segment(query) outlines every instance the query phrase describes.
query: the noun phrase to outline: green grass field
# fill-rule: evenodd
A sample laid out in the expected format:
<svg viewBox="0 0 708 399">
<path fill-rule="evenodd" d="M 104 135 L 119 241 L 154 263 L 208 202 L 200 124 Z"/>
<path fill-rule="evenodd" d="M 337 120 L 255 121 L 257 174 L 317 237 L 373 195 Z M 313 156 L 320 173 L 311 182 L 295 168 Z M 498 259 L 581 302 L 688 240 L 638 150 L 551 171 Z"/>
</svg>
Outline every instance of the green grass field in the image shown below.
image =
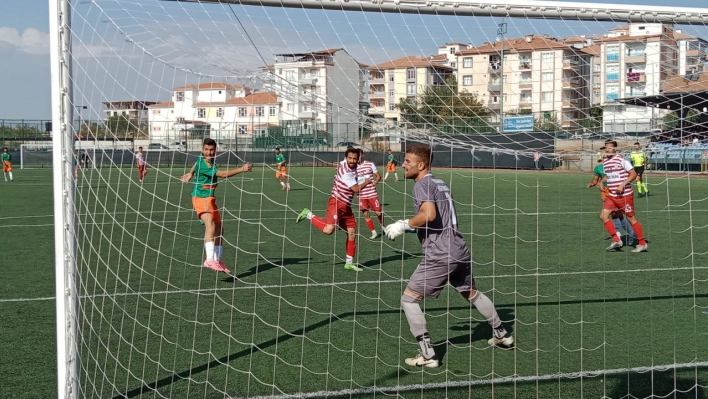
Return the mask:
<svg viewBox="0 0 708 399">
<path fill-rule="evenodd" d="M 585 188 L 589 175 L 503 171 L 441 170 L 435 174 L 449 183 L 456 201 L 459 226 L 472 250 L 477 287 L 490 297 L 517 340 L 517 349 L 508 351 L 487 347 L 492 328 L 459 295 L 447 288 L 438 299 L 425 302 L 429 330 L 443 365 L 437 369 L 411 369 L 402 362 L 418 350 L 398 302 L 407 280 L 420 260 L 420 245 L 412 233 L 394 241 L 371 239 L 361 219 L 357 260 L 367 268 L 358 274 L 343 269 L 344 233 L 326 237 L 307 223 L 294 224 L 294 218 L 304 206 L 323 216 L 332 181 L 333 168 L 292 168 L 293 191 L 282 192 L 268 167 L 220 183 L 217 196 L 225 219 L 225 260 L 234 277 L 201 268 L 203 228 L 193 214 L 188 188 L 177 180 L 183 169 L 152 170 L 141 187 L 133 169 L 90 170 L 78 181 L 81 386 L 86 398 L 138 397 L 211 398 L 286 395 L 425 398 L 490 397 L 540 398 L 704 397 L 708 376 L 708 273 L 708 180 L 692 177 L 649 176 L 651 196 L 637 200 L 638 217 L 650 242 L 648 253 L 604 252 L 609 240 L 597 216 L 601 205 L 597 190 Z M 0 335 L 2 339 L 0 397 L 54 397 L 56 388 L 52 194 L 50 170 L 17 170 L 15 183 L 0 182 L 3 261 L 0 297 Z M 412 216 L 411 182 L 390 180 L 378 187 L 388 221 Z"/>
</svg>

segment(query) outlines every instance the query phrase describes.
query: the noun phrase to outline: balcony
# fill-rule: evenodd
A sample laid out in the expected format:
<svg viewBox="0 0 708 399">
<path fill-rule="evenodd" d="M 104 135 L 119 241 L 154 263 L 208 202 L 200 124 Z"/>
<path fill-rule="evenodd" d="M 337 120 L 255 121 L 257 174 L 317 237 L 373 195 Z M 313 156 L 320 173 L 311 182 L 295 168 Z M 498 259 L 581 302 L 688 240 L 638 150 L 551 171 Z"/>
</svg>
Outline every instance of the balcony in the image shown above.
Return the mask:
<svg viewBox="0 0 708 399">
<path fill-rule="evenodd" d="M 606 81 L 610 82 L 614 82 L 619 81 L 619 73 L 607 73 L 606 76 Z"/>
<path fill-rule="evenodd" d="M 606 55 L 606 61 L 609 62 L 618 62 L 619 60 L 619 53 L 609 53 L 607 54 Z"/>
<path fill-rule="evenodd" d="M 298 118 L 301 119 L 312 119 L 314 116 L 314 112 L 312 111 L 299 111 L 298 114 Z"/>
<path fill-rule="evenodd" d="M 369 115 L 383 115 L 385 112 L 385 107 L 370 107 L 368 110 Z"/>
<path fill-rule="evenodd" d="M 497 64 L 489 64 L 488 67 L 488 73 L 492 73 L 496 74 L 501 73 L 501 69 L 500 64 L 496 63 Z"/>
<path fill-rule="evenodd" d="M 564 98 L 562 102 L 562 107 L 565 108 L 576 108 L 578 103 L 578 99 L 576 98 Z"/>
<path fill-rule="evenodd" d="M 307 75 L 308 76 L 303 76 L 298 79 L 298 85 L 303 86 L 310 86 L 316 84 L 317 79 L 318 78 Z"/>
<path fill-rule="evenodd" d="M 520 91 L 521 90 L 531 90 L 532 88 L 532 82 L 530 79 L 525 81 L 523 79 L 519 84 Z"/>
<path fill-rule="evenodd" d="M 606 101 L 614 101 L 619 99 L 619 93 L 607 93 L 605 97 L 606 97 Z"/>
<path fill-rule="evenodd" d="M 383 91 L 375 91 L 369 93 L 369 98 L 372 99 L 381 99 L 385 98 L 385 94 L 387 94 Z"/>
<path fill-rule="evenodd" d="M 499 102 L 495 102 L 497 103 L 488 103 L 487 106 L 490 110 L 500 110 L 501 106 L 501 103 Z"/>
<path fill-rule="evenodd" d="M 646 74 L 643 72 L 639 73 L 635 72 L 631 73 L 627 73 L 626 78 L 626 82 L 629 83 L 645 83 L 646 81 Z"/>
<path fill-rule="evenodd" d="M 563 78 L 563 88 L 575 88 L 579 87 L 580 83 L 580 79 L 578 78 Z"/>
<path fill-rule="evenodd" d="M 571 69 L 578 68 L 579 66 L 579 62 L 577 59 L 569 58 L 564 58 L 563 61 L 563 68 L 566 69 Z"/>
<path fill-rule="evenodd" d="M 532 68 L 532 63 L 530 59 L 520 59 L 519 64 L 519 69 L 522 70 L 531 70 Z"/>
<path fill-rule="evenodd" d="M 493 83 L 488 85 L 488 90 L 492 92 L 497 92 L 501 91 L 501 84 L 497 83 Z"/>
<path fill-rule="evenodd" d="M 646 54 L 644 50 L 643 49 L 641 50 L 631 50 L 626 52 L 625 55 L 625 63 L 645 63 L 646 61 Z"/>
<path fill-rule="evenodd" d="M 629 91 L 625 92 L 625 97 L 643 97 L 647 94 L 646 93 L 645 91 L 632 90 L 634 91 Z"/>
<path fill-rule="evenodd" d="M 369 84 L 384 84 L 385 82 L 384 78 L 383 77 L 379 77 L 373 78 L 369 79 Z"/>
<path fill-rule="evenodd" d="M 519 108 L 524 109 L 528 109 L 532 108 L 532 101 L 530 97 L 528 98 L 523 97 L 520 99 Z"/>
</svg>

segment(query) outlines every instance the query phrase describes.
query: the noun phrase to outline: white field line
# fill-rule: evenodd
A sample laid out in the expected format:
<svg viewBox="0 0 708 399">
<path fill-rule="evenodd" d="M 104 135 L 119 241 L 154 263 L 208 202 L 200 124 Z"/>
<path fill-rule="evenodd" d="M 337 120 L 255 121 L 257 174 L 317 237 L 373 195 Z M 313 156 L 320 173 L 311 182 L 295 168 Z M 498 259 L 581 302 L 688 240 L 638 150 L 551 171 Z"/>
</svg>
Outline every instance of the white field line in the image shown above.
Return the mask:
<svg viewBox="0 0 708 399">
<path fill-rule="evenodd" d="M 178 290 L 146 291 L 90 295 L 81 296 L 82 299 L 89 299 L 107 297 L 143 296 L 173 294 L 207 294 L 225 291 L 260 289 L 305 288 L 381 284 L 396 284 L 407 283 L 409 279 L 391 279 L 389 280 L 368 280 L 345 282 L 311 283 L 291 284 L 257 285 L 250 285 L 231 287 L 209 288 L 190 290 Z M 510 274 L 491 276 L 475 276 L 475 280 L 509 278 L 529 278 L 563 276 L 586 275 L 631 273 L 684 271 L 695 270 L 703 270 L 708 269 L 708 266 L 698 266 L 694 267 L 662 268 L 618 270 L 566 272 L 533 273 L 527 274 Z M 0 303 L 11 302 L 23 302 L 44 301 L 55 300 L 55 297 L 50 297 L 23 298 L 7 299 L 0 299 Z"/>
<path fill-rule="evenodd" d="M 545 381 L 552 381 L 562 379 L 595 378 L 599 377 L 632 373 L 646 373 L 656 371 L 665 371 L 708 367 L 708 362 L 693 362 L 691 363 L 684 363 L 639 367 L 596 370 L 528 376 L 512 376 L 489 379 L 462 381 L 453 381 L 437 383 L 401 385 L 386 387 L 372 387 L 349 389 L 334 391 L 300 392 L 299 393 L 268 396 L 253 396 L 248 399 L 275 399 L 308 398 L 351 396 L 380 393 L 392 393 L 408 391 L 418 391 L 426 389 L 439 389 L 500 384 Z"/>
</svg>

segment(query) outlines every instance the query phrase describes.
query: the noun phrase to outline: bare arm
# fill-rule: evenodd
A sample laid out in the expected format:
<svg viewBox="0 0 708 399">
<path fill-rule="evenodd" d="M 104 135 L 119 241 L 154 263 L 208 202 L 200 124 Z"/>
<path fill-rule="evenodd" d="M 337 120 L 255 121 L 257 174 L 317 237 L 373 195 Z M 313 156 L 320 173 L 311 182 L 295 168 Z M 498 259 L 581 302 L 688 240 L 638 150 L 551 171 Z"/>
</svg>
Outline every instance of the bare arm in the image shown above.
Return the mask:
<svg viewBox="0 0 708 399">
<path fill-rule="evenodd" d="M 185 183 L 189 182 L 193 177 L 196 164 L 194 164 L 191 168 L 189 172 L 181 177 L 180 180 Z"/>
<path fill-rule="evenodd" d="M 374 179 L 373 184 L 374 186 L 378 184 L 382 179 L 382 178 L 379 172 L 377 171 L 375 174 L 375 181 Z"/>
<path fill-rule="evenodd" d="M 599 176 L 595 175 L 593 175 L 593 177 L 592 181 L 588 184 L 588 188 L 589 188 L 596 186 L 599 182 L 600 180 Z"/>
<path fill-rule="evenodd" d="M 429 201 L 421 203 L 420 210 L 415 216 L 408 220 L 408 223 L 411 228 L 416 228 L 425 227 L 427 223 L 432 222 L 437 216 L 436 208 L 434 203 Z"/>
<path fill-rule="evenodd" d="M 252 165 L 249 163 L 245 163 L 242 167 L 225 170 L 220 170 L 216 172 L 216 176 L 220 178 L 227 178 L 244 172 L 248 172 L 252 170 Z"/>
<path fill-rule="evenodd" d="M 359 193 L 363 188 L 372 183 L 371 180 L 367 179 L 365 179 L 365 180 L 363 183 L 359 184 L 355 184 L 349 187 L 354 193 Z"/>
<path fill-rule="evenodd" d="M 629 173 L 629 175 L 627 179 L 623 182 L 620 185 L 616 190 L 616 192 L 621 194 L 624 190 L 625 186 L 630 184 L 636 179 L 637 175 L 635 170 L 631 169 L 628 173 Z"/>
</svg>

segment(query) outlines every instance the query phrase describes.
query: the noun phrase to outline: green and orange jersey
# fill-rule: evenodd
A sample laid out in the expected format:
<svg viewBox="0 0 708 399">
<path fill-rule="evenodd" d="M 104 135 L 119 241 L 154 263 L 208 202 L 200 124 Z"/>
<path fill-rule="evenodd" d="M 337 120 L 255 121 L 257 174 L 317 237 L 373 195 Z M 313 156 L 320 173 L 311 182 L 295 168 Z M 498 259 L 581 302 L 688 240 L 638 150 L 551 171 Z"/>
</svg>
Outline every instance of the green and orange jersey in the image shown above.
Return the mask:
<svg viewBox="0 0 708 399">
<path fill-rule="evenodd" d="M 216 175 L 218 169 L 212 160 L 211 165 L 207 164 L 206 160 L 200 155 L 195 163 L 194 174 L 193 181 L 194 179 L 194 187 L 192 191 L 192 196 L 200 198 L 213 197 L 218 184 Z"/>
<path fill-rule="evenodd" d="M 282 154 L 276 154 L 275 158 L 276 162 L 276 165 L 281 168 L 284 167 L 285 167 L 285 158 Z"/>
<path fill-rule="evenodd" d="M 2 159 L 3 163 L 6 162 L 11 162 L 12 158 L 10 154 L 8 153 L 2 153 Z"/>
<path fill-rule="evenodd" d="M 389 154 L 387 158 L 388 159 L 388 163 L 390 164 L 394 162 L 395 158 L 396 157 L 392 154 Z"/>
</svg>

